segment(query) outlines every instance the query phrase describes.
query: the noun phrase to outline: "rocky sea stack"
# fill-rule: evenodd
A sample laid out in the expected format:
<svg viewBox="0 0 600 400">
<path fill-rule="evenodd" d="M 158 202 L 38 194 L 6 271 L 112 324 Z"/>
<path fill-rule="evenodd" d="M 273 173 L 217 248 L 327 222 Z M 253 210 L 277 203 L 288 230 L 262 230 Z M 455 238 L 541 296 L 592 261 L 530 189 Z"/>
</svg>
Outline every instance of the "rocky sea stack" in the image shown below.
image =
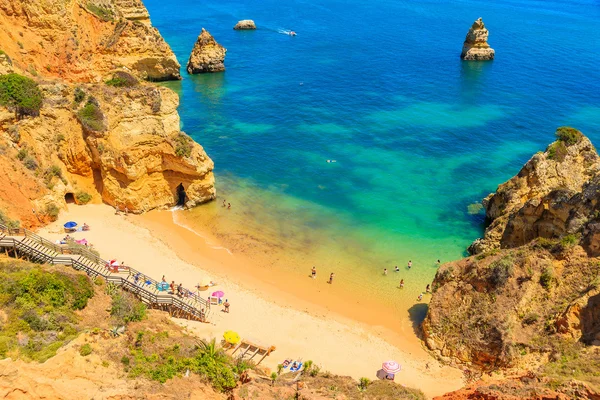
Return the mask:
<svg viewBox="0 0 600 400">
<path fill-rule="evenodd" d="M 203 28 L 196 42 L 189 59 L 187 66 L 188 73 L 193 74 L 216 72 L 220 72 L 225 70 L 224 61 L 227 50 L 217 42 L 209 32 Z"/>
<path fill-rule="evenodd" d="M 469 30 L 463 45 L 461 56 L 462 60 L 467 60 L 482 61 L 494 59 L 495 53 L 494 49 L 491 48 L 487 42 L 489 33 L 484 24 L 482 18 L 478 18 L 473 24 Z"/>
<path fill-rule="evenodd" d="M 255 30 L 256 28 L 255 22 L 252 20 L 241 20 L 235 25 L 233 29 L 236 30 Z"/>
</svg>

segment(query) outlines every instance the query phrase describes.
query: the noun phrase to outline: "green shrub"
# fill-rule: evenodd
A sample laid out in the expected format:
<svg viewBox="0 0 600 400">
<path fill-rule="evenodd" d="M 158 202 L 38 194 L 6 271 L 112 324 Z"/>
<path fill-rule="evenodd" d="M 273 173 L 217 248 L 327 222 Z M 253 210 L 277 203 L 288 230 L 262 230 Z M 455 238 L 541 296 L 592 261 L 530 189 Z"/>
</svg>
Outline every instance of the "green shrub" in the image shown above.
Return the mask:
<svg viewBox="0 0 600 400">
<path fill-rule="evenodd" d="M 547 267 L 543 269 L 543 270 L 539 281 L 542 286 L 548 290 L 551 286 L 555 278 L 553 269 L 551 267 Z"/>
<path fill-rule="evenodd" d="M 174 138 L 175 144 L 175 152 L 178 157 L 190 157 L 192 150 L 192 144 L 193 142 L 191 138 L 182 132 L 181 132 Z"/>
<path fill-rule="evenodd" d="M 558 128 L 555 134 L 558 140 L 562 142 L 567 146 L 573 145 L 579 142 L 583 138 L 583 134 L 577 129 L 570 127 L 564 126 Z"/>
<path fill-rule="evenodd" d="M 5 225 L 9 228 L 14 229 L 16 229 L 20 227 L 20 221 L 16 220 L 13 220 L 6 215 L 1 209 L 0 211 L 0 223 Z"/>
<path fill-rule="evenodd" d="M 105 82 L 106 85 L 116 87 L 132 87 L 138 85 L 138 81 L 135 77 L 128 73 L 123 71 L 116 71 L 111 79 Z"/>
<path fill-rule="evenodd" d="M 363 391 L 367 389 L 371 382 L 368 378 L 364 377 L 363 377 L 359 379 L 359 384 L 358 386 L 361 391 Z"/>
<path fill-rule="evenodd" d="M 130 358 L 126 356 L 123 356 L 121 359 L 121 363 L 126 366 L 129 366 L 130 364 Z"/>
<path fill-rule="evenodd" d="M 52 221 L 56 221 L 58 218 L 60 211 L 60 209 L 53 203 L 51 203 L 46 206 L 45 213 L 51 220 Z"/>
<path fill-rule="evenodd" d="M 87 343 L 82 346 L 81 347 L 79 353 L 81 356 L 85 357 L 91 354 L 92 353 L 92 349 L 90 345 L 90 344 Z"/>
<path fill-rule="evenodd" d="M 77 113 L 77 117 L 79 121 L 85 129 L 98 132 L 105 130 L 104 120 L 104 116 L 95 99 L 90 97 L 84 107 L 81 108 Z"/>
<path fill-rule="evenodd" d="M 0 75 L 0 105 L 4 106 L 15 111 L 15 118 L 19 119 L 26 115 L 37 116 L 42 105 L 43 97 L 41 92 L 36 82 L 24 76 L 13 73 Z"/>
<path fill-rule="evenodd" d="M 75 105 L 79 105 L 85 98 L 86 94 L 84 90 L 80 87 L 76 87 L 74 91 L 74 101 Z"/>
<path fill-rule="evenodd" d="M 16 157 L 17 157 L 18 160 L 23 161 L 28 155 L 28 150 L 25 148 L 21 148 L 18 152 Z"/>
<path fill-rule="evenodd" d="M 0 325 L 0 355 L 5 356 L 7 352 L 22 358 L 43 362 L 56 354 L 57 349 L 78 335 L 77 323 L 78 319 L 74 311 L 85 307 L 89 298 L 93 296 L 92 286 L 87 276 L 55 270 L 46 270 L 37 265 L 12 261 L 0 261 L 0 296 L 0 305 L 7 318 Z M 18 332 L 28 339 L 23 342 L 14 340 Z"/>
<path fill-rule="evenodd" d="M 560 244 L 563 249 L 567 249 L 577 244 L 579 240 L 576 234 L 569 234 L 564 236 L 560 239 Z"/>
<path fill-rule="evenodd" d="M 513 260 L 511 256 L 506 256 L 502 258 L 491 263 L 489 269 L 490 267 L 489 281 L 494 287 L 499 288 L 505 285 L 510 277 L 512 276 L 514 271 L 513 264 Z"/>
<path fill-rule="evenodd" d="M 31 157 L 27 156 L 23 161 L 23 163 L 27 169 L 35 171 L 38 167 L 36 160 Z"/>
<path fill-rule="evenodd" d="M 129 293 L 121 291 L 116 291 L 112 296 L 111 316 L 114 318 L 116 323 L 120 325 L 124 325 L 129 322 L 140 321 L 146 317 L 146 306 Z"/>
<path fill-rule="evenodd" d="M 114 18 L 114 13 L 111 9 L 106 7 L 102 5 L 97 5 L 91 2 L 88 2 L 86 6 L 87 10 L 89 11 L 103 21 L 108 22 L 108 21 L 112 21 Z"/>
<path fill-rule="evenodd" d="M 567 148 L 564 142 L 562 141 L 556 141 L 549 146 L 547 150 L 548 155 L 548 159 L 556 160 L 557 161 L 562 162 L 565 158 L 567 154 Z"/>
<path fill-rule="evenodd" d="M 92 198 L 92 196 L 86 192 L 80 191 L 81 192 L 77 192 L 75 196 L 76 199 L 78 204 L 86 204 L 90 202 Z"/>
</svg>

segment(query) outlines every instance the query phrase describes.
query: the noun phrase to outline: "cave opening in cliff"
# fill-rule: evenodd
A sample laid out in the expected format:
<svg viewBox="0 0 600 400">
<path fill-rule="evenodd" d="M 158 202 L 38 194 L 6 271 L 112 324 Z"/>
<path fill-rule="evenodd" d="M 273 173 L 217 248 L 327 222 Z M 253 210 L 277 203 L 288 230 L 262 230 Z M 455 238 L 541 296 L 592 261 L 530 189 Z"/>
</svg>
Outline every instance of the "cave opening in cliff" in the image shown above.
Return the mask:
<svg viewBox="0 0 600 400">
<path fill-rule="evenodd" d="M 66 193 L 64 196 L 65 202 L 68 204 L 75 204 L 75 198 L 73 193 Z"/>
<path fill-rule="evenodd" d="M 177 196 L 178 198 L 177 205 L 182 207 L 185 205 L 186 193 L 184 187 L 182 183 L 180 183 L 177 187 Z"/>
</svg>

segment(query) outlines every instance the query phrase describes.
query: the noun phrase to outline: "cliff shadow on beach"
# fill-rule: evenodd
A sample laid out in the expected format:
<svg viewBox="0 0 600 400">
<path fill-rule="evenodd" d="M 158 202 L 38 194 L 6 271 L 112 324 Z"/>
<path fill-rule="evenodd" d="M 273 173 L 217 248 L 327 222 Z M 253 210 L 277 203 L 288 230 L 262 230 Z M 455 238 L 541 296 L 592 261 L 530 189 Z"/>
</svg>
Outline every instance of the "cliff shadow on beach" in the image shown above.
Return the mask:
<svg viewBox="0 0 600 400">
<path fill-rule="evenodd" d="M 428 304 L 424 303 L 417 303 L 408 309 L 409 317 L 412 323 L 412 327 L 414 332 L 416 336 L 422 339 L 422 332 L 421 325 L 425 318 L 427 314 L 428 310 Z"/>
</svg>

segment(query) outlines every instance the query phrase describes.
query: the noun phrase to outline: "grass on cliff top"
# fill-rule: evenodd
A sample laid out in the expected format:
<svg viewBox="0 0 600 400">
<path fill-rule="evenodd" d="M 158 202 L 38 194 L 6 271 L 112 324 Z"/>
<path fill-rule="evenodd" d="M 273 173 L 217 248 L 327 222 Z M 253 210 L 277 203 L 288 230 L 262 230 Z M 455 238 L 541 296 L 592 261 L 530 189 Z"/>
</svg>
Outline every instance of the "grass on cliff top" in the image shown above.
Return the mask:
<svg viewBox="0 0 600 400">
<path fill-rule="evenodd" d="M 79 331 L 78 320 L 74 310 L 82 310 L 93 295 L 93 288 L 87 276 L 76 273 L 70 270 L 43 266 L 15 260 L 0 259 L 0 307 L 0 358 L 12 357 L 43 362 L 55 355 L 59 348 L 77 336 Z"/>
<path fill-rule="evenodd" d="M 107 22 L 114 20 L 115 16 L 113 10 L 102 5 L 98 5 L 88 1 L 86 7 L 88 11 L 96 16 L 103 21 Z"/>
<path fill-rule="evenodd" d="M 571 127 L 563 126 L 558 128 L 555 134 L 558 140 L 564 142 L 568 146 L 574 145 L 580 141 L 584 136 L 581 131 Z"/>
<path fill-rule="evenodd" d="M 181 131 L 174 139 L 175 145 L 175 152 L 178 157 L 190 157 L 192 151 L 193 145 L 193 140 L 188 136 Z"/>
</svg>

